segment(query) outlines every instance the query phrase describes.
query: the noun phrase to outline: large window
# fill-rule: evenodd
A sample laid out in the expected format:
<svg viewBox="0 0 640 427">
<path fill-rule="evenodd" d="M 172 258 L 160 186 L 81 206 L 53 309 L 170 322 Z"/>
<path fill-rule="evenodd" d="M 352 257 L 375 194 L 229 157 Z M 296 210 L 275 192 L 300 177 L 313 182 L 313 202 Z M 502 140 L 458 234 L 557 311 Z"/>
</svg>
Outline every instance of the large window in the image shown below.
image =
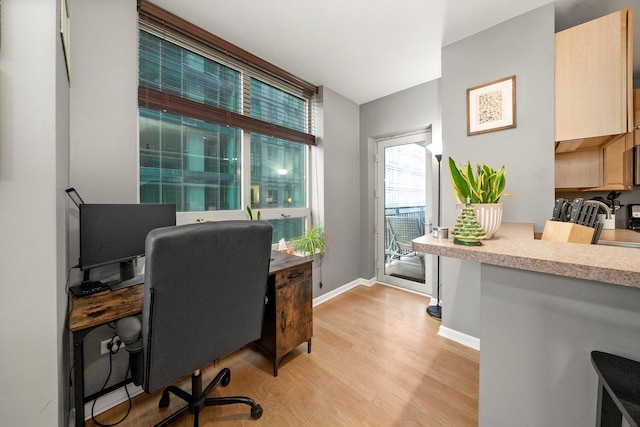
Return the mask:
<svg viewBox="0 0 640 427">
<path fill-rule="evenodd" d="M 274 225 L 274 239 L 294 237 L 303 233 L 309 218 L 309 183 L 308 168 L 309 146 L 316 143 L 312 133 L 313 101 L 316 88 L 255 57 L 145 1 L 140 0 L 139 65 L 140 169 L 140 203 L 175 203 L 178 211 L 202 213 L 203 219 L 246 218 L 245 205 L 261 212 L 261 218 L 268 220 Z"/>
<path fill-rule="evenodd" d="M 179 212 L 241 209 L 241 180 L 240 176 L 241 130 L 170 113 L 140 107 L 140 203 L 174 203 Z"/>
</svg>

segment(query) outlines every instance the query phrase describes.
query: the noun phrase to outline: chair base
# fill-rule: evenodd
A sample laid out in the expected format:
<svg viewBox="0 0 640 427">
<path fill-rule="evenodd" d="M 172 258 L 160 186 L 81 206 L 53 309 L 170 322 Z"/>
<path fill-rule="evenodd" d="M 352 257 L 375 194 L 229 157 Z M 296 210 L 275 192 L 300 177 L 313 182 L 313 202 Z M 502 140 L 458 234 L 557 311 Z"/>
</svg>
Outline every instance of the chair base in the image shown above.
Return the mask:
<svg viewBox="0 0 640 427">
<path fill-rule="evenodd" d="M 263 411 L 262 407 L 249 397 L 238 396 L 207 398 L 207 394 L 218 385 L 225 387 L 229 384 L 231 374 L 229 368 L 223 368 L 202 392 L 202 376 L 199 370 L 192 375 L 192 395 L 175 386 L 169 386 L 164 389 L 159 404 L 160 408 L 168 407 L 170 400 L 169 392 L 188 403 L 187 405 L 154 426 L 156 427 L 167 426 L 181 416 L 188 413 L 194 415 L 194 427 L 199 426 L 199 412 L 207 406 L 216 406 L 240 403 L 251 406 L 251 417 L 258 420 L 262 415 Z"/>
</svg>

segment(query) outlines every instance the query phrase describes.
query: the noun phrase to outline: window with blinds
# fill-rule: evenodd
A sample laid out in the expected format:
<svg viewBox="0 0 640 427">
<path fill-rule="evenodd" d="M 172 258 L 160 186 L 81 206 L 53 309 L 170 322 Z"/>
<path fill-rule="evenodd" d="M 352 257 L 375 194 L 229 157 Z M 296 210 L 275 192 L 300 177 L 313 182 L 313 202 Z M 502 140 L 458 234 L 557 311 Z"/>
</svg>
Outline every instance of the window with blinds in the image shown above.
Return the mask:
<svg viewBox="0 0 640 427">
<path fill-rule="evenodd" d="M 262 211 L 262 217 L 274 224 L 274 239 L 289 238 L 302 234 L 309 214 L 308 187 L 308 147 L 315 144 L 313 110 L 317 88 L 144 0 L 139 0 L 139 86 L 140 148 L 140 203 L 175 203 L 179 212 L 236 212 L 239 217 L 245 218 L 244 205 Z"/>
</svg>

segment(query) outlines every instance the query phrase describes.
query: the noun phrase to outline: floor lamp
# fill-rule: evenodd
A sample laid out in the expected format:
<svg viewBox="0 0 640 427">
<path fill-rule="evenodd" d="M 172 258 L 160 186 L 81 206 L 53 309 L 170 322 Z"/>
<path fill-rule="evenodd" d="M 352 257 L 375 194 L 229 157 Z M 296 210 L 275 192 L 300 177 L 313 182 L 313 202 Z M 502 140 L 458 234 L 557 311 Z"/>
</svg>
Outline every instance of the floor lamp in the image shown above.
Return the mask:
<svg viewBox="0 0 640 427">
<path fill-rule="evenodd" d="M 437 297 L 436 306 L 429 306 L 426 311 L 430 316 L 434 318 L 441 319 L 442 311 L 440 304 L 441 271 L 441 262 L 439 254 L 437 257 L 437 282 L 436 280 Z M 437 222 L 439 228 L 441 225 L 441 164 L 442 154 L 435 154 L 435 157 L 438 162 L 438 213 Z"/>
</svg>

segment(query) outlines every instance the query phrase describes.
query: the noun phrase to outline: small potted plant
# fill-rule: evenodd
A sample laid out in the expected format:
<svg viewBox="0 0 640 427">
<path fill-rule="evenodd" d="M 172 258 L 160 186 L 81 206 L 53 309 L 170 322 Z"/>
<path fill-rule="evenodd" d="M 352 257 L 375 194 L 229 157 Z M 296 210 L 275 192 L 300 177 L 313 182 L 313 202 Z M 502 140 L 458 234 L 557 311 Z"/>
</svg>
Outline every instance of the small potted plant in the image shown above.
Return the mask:
<svg viewBox="0 0 640 427">
<path fill-rule="evenodd" d="M 498 229 L 502 220 L 503 205 L 499 202 L 504 190 L 506 182 L 506 170 L 504 166 L 497 170 L 485 164 L 478 164 L 475 169 L 469 163 L 460 166 L 449 156 L 449 164 L 451 175 L 451 180 L 455 196 L 458 203 L 458 216 L 464 207 L 465 203 L 469 202 L 473 208 L 479 223 L 489 239 Z"/>
<path fill-rule="evenodd" d="M 250 206 L 246 205 L 246 210 L 248 214 L 250 220 L 254 220 L 253 213 L 253 211 Z M 261 216 L 261 215 L 260 211 L 257 211 L 256 220 L 260 220 Z"/>
<path fill-rule="evenodd" d="M 321 258 L 325 253 L 327 248 L 323 229 L 320 225 L 315 225 L 308 230 L 303 236 L 293 239 L 294 247 L 295 251 L 300 253 L 312 259 L 317 253 Z"/>
</svg>

